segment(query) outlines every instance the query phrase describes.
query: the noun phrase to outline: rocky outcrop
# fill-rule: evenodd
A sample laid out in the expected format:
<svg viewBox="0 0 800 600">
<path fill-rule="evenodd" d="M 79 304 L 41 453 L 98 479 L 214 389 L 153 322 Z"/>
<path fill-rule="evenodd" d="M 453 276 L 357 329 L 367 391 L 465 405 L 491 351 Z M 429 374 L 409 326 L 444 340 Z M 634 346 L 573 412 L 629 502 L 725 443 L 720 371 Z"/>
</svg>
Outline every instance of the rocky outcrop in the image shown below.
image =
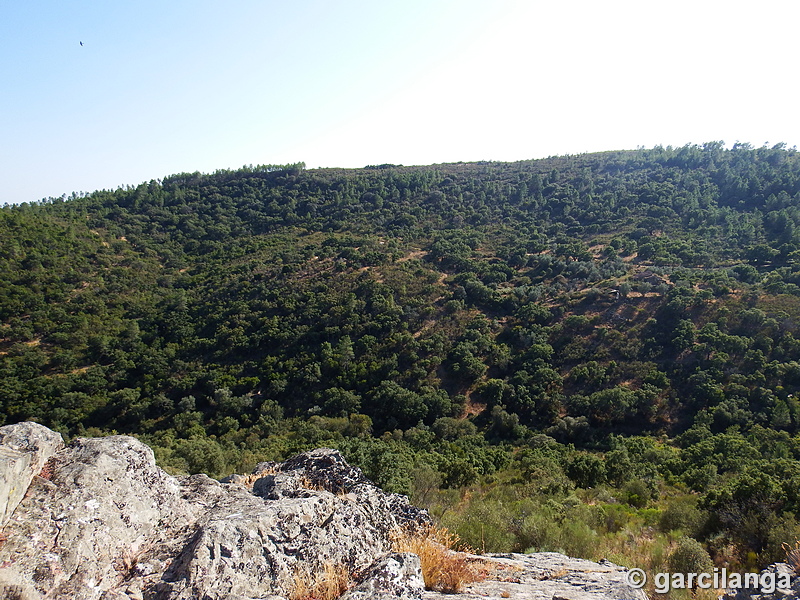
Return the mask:
<svg viewBox="0 0 800 600">
<path fill-rule="evenodd" d="M 460 593 L 446 595 L 447 600 L 474 600 L 490 598 L 507 598 L 524 600 L 648 600 L 643 590 L 631 588 L 625 581 L 626 569 L 607 561 L 596 562 L 573 558 L 558 553 L 543 552 L 532 554 L 497 554 L 471 557 L 474 561 L 479 562 L 486 576 L 483 580 L 469 585 Z M 426 591 L 423 595 L 423 600 L 441 600 L 443 595 Z"/>
<path fill-rule="evenodd" d="M 264 475 L 255 480 L 251 491 L 243 482 L 229 484 L 217 501 L 198 522 L 196 533 L 167 571 L 158 589 L 170 598 L 187 599 L 205 595 L 211 598 L 227 598 L 230 594 L 257 598 L 270 593 L 290 594 L 295 578 L 323 572 L 328 565 L 343 565 L 350 573 L 361 573 L 391 550 L 391 534 L 409 523 L 421 524 L 430 522 L 427 513 L 410 505 L 405 497 L 384 493 L 368 481 L 359 470 L 348 465 L 336 450 L 322 449 L 305 453 L 284 463 L 259 464 L 256 472 Z M 224 484 L 217 484 L 222 492 Z"/>
<path fill-rule="evenodd" d="M 296 579 L 321 572 L 328 565 L 344 565 L 350 573 L 362 573 L 391 550 L 390 534 L 401 527 L 429 523 L 427 513 L 410 505 L 405 497 L 385 493 L 368 481 L 358 469 L 348 465 L 337 451 L 325 449 L 305 453 L 285 463 L 264 464 L 250 477 L 234 477 L 224 484 L 202 475 L 174 479 L 157 467 L 151 449 L 131 437 L 113 436 L 103 438 L 79 439 L 52 455 L 48 476 L 16 480 L 27 494 L 12 515 L 4 531 L 6 539 L 0 551 L 0 586 L 6 597 L 95 599 L 150 598 L 178 599 L 205 598 L 209 600 L 290 595 Z M 28 471 L 42 471 L 38 439 L 50 439 L 48 430 L 32 423 L 3 428 L 8 439 L 31 441 Z"/>
<path fill-rule="evenodd" d="M 426 512 L 410 505 L 405 497 L 382 492 L 332 449 L 310 451 L 282 463 L 261 463 L 250 476 L 232 476 L 220 482 L 201 474 L 175 479 L 156 467 L 152 451 L 132 437 L 119 436 L 75 440 L 64 448 L 59 435 L 31 422 L 0 428 L 0 443 L 12 459 L 0 464 L 6 485 L 0 489 L 0 503 L 9 515 L 0 540 L 0 598 L 35 600 L 58 598 L 81 600 L 278 600 L 289 598 L 304 585 L 311 590 L 320 573 L 338 570 L 354 578 L 355 586 L 345 595 L 346 600 L 422 600 L 441 596 L 423 589 L 419 558 L 412 554 L 392 554 L 392 537 L 400 529 L 422 528 L 431 523 Z M 453 598 L 501 597 L 640 600 L 645 597 L 621 586 L 622 570 L 614 565 L 577 561 L 555 554 L 474 557 L 490 575 Z"/>
<path fill-rule="evenodd" d="M 105 438 L 79 439 L 54 455 L 48 477 L 35 477 L 26 496 L 16 509 L 4 531 L 6 540 L 0 551 L 0 588 L 21 590 L 26 598 L 37 599 L 48 593 L 55 597 L 80 599 L 99 598 L 107 591 L 126 587 L 126 583 L 150 573 L 162 572 L 165 562 L 180 548 L 181 542 L 199 514 L 195 506 L 185 499 L 186 494 L 179 482 L 156 467 L 152 451 L 132 437 L 115 436 Z"/>
</svg>

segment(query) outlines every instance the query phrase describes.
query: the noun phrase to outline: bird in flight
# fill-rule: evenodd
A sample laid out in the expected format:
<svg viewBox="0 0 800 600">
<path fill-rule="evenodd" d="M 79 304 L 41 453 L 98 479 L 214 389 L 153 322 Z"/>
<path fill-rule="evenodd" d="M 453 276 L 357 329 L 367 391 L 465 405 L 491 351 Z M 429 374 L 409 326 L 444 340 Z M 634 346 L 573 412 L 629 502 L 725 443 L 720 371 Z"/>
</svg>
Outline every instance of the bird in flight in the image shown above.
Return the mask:
<svg viewBox="0 0 800 600">
<path fill-rule="evenodd" d="M 80 46 L 84 46 L 83 42 L 82 41 L 78 42 L 80 43 Z"/>
</svg>

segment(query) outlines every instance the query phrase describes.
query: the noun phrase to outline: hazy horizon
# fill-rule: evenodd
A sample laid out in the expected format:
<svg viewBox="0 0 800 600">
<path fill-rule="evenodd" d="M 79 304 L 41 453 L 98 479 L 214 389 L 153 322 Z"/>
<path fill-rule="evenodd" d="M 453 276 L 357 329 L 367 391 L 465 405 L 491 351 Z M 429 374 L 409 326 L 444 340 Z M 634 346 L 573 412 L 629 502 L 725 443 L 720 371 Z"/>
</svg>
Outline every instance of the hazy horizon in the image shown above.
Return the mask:
<svg viewBox="0 0 800 600">
<path fill-rule="evenodd" d="M 420 165 L 488 160 L 513 161 L 568 154 L 721 141 L 755 145 L 800 144 L 800 120 L 794 117 L 793 32 L 800 7 L 786 2 L 763 2 L 756 7 L 718 2 L 677 2 L 665 7 L 630 1 L 554 3 L 506 0 L 490 4 L 475 1 L 326 3 L 320 0 L 286 4 L 248 0 L 225 7 L 206 1 L 161 4 L 148 0 L 127 7 L 87 1 L 64 5 L 51 0 L 33 5 L 7 5 L 0 9 L 0 72 L 7 88 L 0 98 L 3 139 L 0 205 L 131 185 L 176 173 L 238 168 L 243 165 L 305 162 L 308 167 L 356 167 L 385 163 Z"/>
</svg>

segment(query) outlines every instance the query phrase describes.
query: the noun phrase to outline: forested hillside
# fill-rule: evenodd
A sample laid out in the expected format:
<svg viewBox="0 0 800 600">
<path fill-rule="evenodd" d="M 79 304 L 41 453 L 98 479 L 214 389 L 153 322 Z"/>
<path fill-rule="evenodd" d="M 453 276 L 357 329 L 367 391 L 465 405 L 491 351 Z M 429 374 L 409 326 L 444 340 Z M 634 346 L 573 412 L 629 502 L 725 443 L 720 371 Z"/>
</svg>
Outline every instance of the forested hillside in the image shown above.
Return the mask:
<svg viewBox="0 0 800 600">
<path fill-rule="evenodd" d="M 6 424 L 30 418 L 67 435 L 132 433 L 149 443 L 167 469 L 223 475 L 319 445 L 336 447 L 387 490 L 409 493 L 480 550 L 554 549 L 657 567 L 674 547 L 702 541 L 697 557 L 751 567 L 780 557 L 780 544 L 797 540 L 800 486 L 800 157 L 794 149 L 713 144 L 560 157 L 515 163 L 464 163 L 419 167 L 380 165 L 357 170 L 305 169 L 302 164 L 176 175 L 129 188 L 0 209 L 0 417 Z"/>
</svg>

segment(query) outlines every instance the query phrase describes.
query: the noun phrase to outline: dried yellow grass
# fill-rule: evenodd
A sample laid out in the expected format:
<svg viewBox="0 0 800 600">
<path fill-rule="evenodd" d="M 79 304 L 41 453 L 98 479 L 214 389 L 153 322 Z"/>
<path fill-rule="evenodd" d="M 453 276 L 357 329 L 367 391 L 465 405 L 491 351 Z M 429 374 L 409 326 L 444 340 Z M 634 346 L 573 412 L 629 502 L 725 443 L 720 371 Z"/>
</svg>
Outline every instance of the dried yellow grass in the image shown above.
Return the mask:
<svg viewBox="0 0 800 600">
<path fill-rule="evenodd" d="M 275 465 L 257 472 L 245 475 L 240 483 L 248 488 L 252 488 L 254 483 L 259 479 L 266 476 L 270 475 L 274 475 L 280 472 L 277 464 Z"/>
<path fill-rule="evenodd" d="M 282 472 L 277 464 L 260 471 L 243 476 L 239 483 L 251 489 L 255 482 L 260 478 L 272 475 L 276 475 Z M 320 483 L 315 483 L 308 474 L 304 473 L 297 478 L 297 484 L 302 488 L 317 491 L 324 491 L 325 487 Z"/>
<path fill-rule="evenodd" d="M 786 561 L 793 569 L 796 573 L 800 573 L 800 541 L 796 541 L 793 547 L 786 543 L 782 543 L 782 547 L 786 554 Z"/>
<path fill-rule="evenodd" d="M 448 593 L 457 593 L 463 590 L 463 586 L 481 579 L 477 569 L 470 563 L 465 554 L 452 550 L 458 546 L 459 538 L 445 528 L 435 526 L 418 531 L 405 531 L 397 533 L 393 540 L 393 549 L 398 552 L 409 552 L 419 556 L 426 589 Z"/>
<path fill-rule="evenodd" d="M 293 588 L 289 596 L 289 600 L 336 600 L 353 585 L 351 574 L 344 565 L 335 565 L 327 562 L 323 568 L 322 572 L 312 574 L 304 569 L 300 569 L 295 572 L 293 580 Z"/>
<path fill-rule="evenodd" d="M 297 482 L 299 486 L 305 489 L 316 491 L 326 491 L 325 487 L 320 483 L 314 482 L 308 474 L 303 474 L 298 478 Z"/>
</svg>

